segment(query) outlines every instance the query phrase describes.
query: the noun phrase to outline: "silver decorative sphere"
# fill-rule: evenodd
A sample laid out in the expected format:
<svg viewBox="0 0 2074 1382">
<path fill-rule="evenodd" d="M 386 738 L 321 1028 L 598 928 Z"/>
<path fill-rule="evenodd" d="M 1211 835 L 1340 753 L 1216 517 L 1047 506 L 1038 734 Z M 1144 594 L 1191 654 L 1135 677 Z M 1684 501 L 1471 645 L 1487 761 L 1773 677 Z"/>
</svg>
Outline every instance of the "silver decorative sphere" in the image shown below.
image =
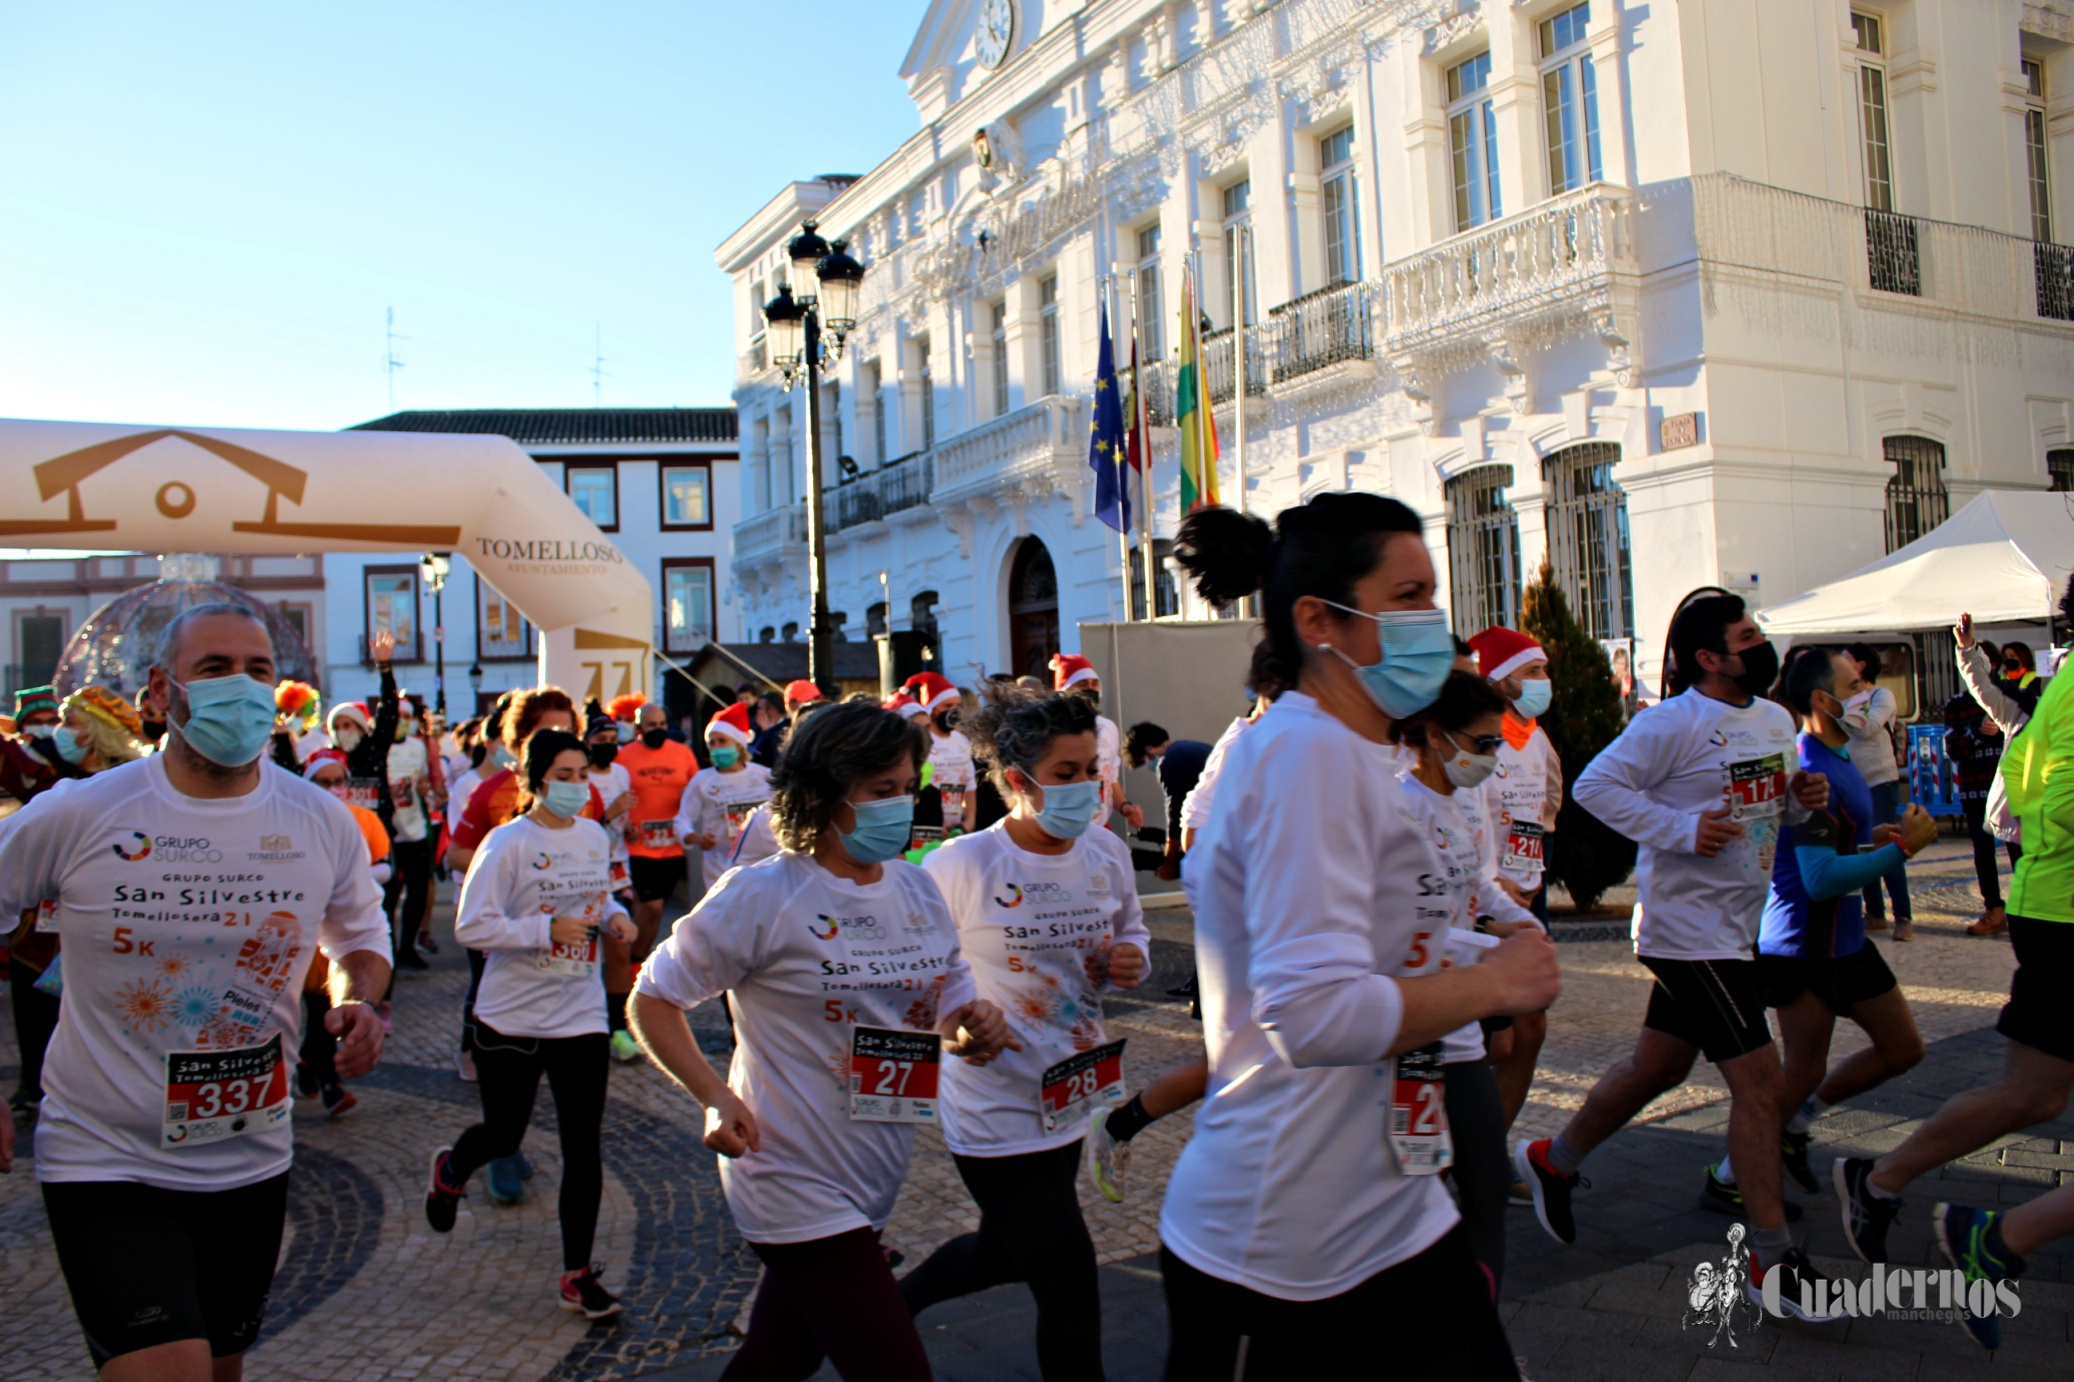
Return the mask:
<svg viewBox="0 0 2074 1382">
<path fill-rule="evenodd" d="M 268 626 L 276 652 L 277 680 L 293 679 L 317 684 L 318 665 L 294 628 L 278 610 L 241 589 L 209 578 L 215 574 L 213 559 L 163 558 L 161 580 L 120 594 L 93 612 L 68 641 L 53 681 L 60 699 L 88 685 L 100 685 L 136 703 L 148 685 L 148 672 L 160 633 L 180 612 L 200 605 L 225 602 L 249 611 Z"/>
</svg>

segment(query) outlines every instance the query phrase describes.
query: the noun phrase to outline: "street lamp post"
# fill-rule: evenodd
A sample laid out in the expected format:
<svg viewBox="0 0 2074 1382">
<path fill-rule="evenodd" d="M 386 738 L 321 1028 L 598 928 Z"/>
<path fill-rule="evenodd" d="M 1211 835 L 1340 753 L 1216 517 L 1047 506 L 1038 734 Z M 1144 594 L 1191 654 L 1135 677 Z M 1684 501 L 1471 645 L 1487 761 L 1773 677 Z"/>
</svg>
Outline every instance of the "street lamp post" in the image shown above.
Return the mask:
<svg viewBox="0 0 2074 1382">
<path fill-rule="evenodd" d="M 451 569 L 451 554 L 442 552 L 430 552 L 421 557 L 420 573 L 434 600 L 435 627 L 433 631 L 435 648 L 435 703 L 437 711 L 444 717 L 447 710 L 444 675 L 443 589 Z"/>
<path fill-rule="evenodd" d="M 471 714 L 477 713 L 480 703 L 481 689 L 485 674 L 483 668 L 478 664 L 473 664 L 467 674 L 470 686 L 472 699 Z"/>
<path fill-rule="evenodd" d="M 823 488 L 824 471 L 820 384 L 822 367 L 839 360 L 846 336 L 854 326 L 859 285 L 866 268 L 848 253 L 843 239 L 831 245 L 816 234 L 814 221 L 806 220 L 788 247 L 792 278 L 764 308 L 771 362 L 780 369 L 786 391 L 802 380 L 806 384 L 805 425 L 807 436 L 807 536 L 810 553 L 809 679 L 825 691 L 834 686 L 833 629 L 828 609 Z"/>
</svg>

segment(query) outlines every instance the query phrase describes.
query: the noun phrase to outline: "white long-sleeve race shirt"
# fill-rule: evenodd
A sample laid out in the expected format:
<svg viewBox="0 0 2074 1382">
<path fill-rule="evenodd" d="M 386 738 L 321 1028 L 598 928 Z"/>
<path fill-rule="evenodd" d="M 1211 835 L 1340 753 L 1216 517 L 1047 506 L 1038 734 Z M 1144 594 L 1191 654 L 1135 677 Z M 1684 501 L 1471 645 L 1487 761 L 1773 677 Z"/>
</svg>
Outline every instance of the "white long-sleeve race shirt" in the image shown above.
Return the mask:
<svg viewBox="0 0 2074 1382">
<path fill-rule="evenodd" d="M 1780 705 L 1759 698 L 1740 708 L 1689 689 L 1637 715 L 1617 739 L 1590 763 L 1575 784 L 1575 798 L 1586 810 L 1640 846 L 1636 872 L 1639 894 L 1631 928 L 1637 953 L 1659 959 L 1748 959 L 1756 939 L 1782 824 L 1805 818 L 1786 790 L 1797 761 L 1794 720 Z M 1693 852 L 1702 813 L 1725 805 L 1746 833 L 1709 858 Z"/>
<path fill-rule="evenodd" d="M 711 887 L 729 866 L 751 814 L 770 797 L 770 770 L 758 764 L 747 763 L 728 773 L 715 769 L 698 772 L 687 785 L 681 799 L 675 826 L 680 838 L 690 834 L 710 835 L 717 843 L 703 852 L 702 876 L 705 887 Z"/>
<path fill-rule="evenodd" d="M 456 937 L 464 946 L 487 953 L 475 1011 L 478 1019 L 503 1035 L 527 1038 L 560 1038 L 607 1031 L 606 1005 L 600 960 L 601 936 L 573 944 L 556 944 L 550 934 L 556 915 L 582 916 L 600 929 L 610 918 L 627 914 L 610 892 L 611 844 L 600 823 L 579 818 L 563 829 L 550 829 L 523 815 L 491 831 L 471 866 L 462 889 L 455 926 Z"/>
<path fill-rule="evenodd" d="M 1161 1219 L 1161 1241 L 1196 1269 L 1281 1299 L 1314 1300 L 1333 1296 L 1427 1249 L 1459 1218 L 1437 1176 L 1402 1176 L 1386 1148 L 1394 1063 L 1387 1055 L 1398 1034 L 1403 1005 L 1397 978 L 1438 968 L 1450 914 L 1433 853 L 1395 778 L 1396 756 L 1352 732 L 1301 693 L 1290 692 L 1235 742 L 1226 761 L 1216 811 L 1198 837 L 1185 878 L 1195 913 L 1203 1019 L 1211 1068 L 1210 1091 L 1170 1181 Z"/>
</svg>

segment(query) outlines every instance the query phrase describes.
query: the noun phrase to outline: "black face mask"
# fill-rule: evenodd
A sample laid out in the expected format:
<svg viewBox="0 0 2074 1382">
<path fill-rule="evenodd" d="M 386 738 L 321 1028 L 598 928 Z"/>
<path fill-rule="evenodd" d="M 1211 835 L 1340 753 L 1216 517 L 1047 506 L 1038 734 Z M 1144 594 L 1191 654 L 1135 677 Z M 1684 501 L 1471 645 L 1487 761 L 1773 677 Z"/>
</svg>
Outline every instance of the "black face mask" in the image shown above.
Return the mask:
<svg viewBox="0 0 2074 1382">
<path fill-rule="evenodd" d="M 594 743 L 589 746 L 588 753 L 593 766 L 602 769 L 610 767 L 614 761 L 619 750 L 618 743 Z"/>
<path fill-rule="evenodd" d="M 652 750 L 656 750 L 663 746 L 667 738 L 667 730 L 662 728 L 655 728 L 642 731 L 640 738 L 644 745 Z"/>
<path fill-rule="evenodd" d="M 956 711 L 946 711 L 935 718 L 934 722 L 939 732 L 948 733 L 954 728 L 958 717 Z"/>
<path fill-rule="evenodd" d="M 1743 665 L 1743 671 L 1729 678 L 1738 688 L 1754 698 L 1765 695 L 1776 680 L 1779 668 L 1779 659 L 1775 648 L 1767 641 L 1747 649 L 1736 655 Z"/>
</svg>

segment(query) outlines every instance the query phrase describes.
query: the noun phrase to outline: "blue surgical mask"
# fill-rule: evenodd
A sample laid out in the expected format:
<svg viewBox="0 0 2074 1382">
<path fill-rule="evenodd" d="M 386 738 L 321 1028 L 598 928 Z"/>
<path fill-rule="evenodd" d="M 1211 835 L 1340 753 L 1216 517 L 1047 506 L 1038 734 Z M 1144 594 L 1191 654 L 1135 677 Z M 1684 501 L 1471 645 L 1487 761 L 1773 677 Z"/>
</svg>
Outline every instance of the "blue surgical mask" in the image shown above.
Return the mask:
<svg viewBox="0 0 2074 1382">
<path fill-rule="evenodd" d="M 850 802 L 856 817 L 854 830 L 847 832 L 837 832 L 845 852 L 859 865 L 867 866 L 895 859 L 910 847 L 913 835 L 914 800 L 912 796 L 900 796 L 869 802 Z"/>
<path fill-rule="evenodd" d="M 202 756 L 224 767 L 243 767 L 257 760 L 272 736 L 277 711 L 272 686 L 240 673 L 173 684 L 186 695 L 188 721 L 174 724 L 183 739 Z"/>
<path fill-rule="evenodd" d="M 57 727 L 48 723 L 39 723 L 23 727 L 23 733 L 30 737 L 48 740 L 53 738 Z"/>
<path fill-rule="evenodd" d="M 725 771 L 734 767 L 741 757 L 741 750 L 733 744 L 722 743 L 709 748 L 714 768 Z"/>
<path fill-rule="evenodd" d="M 1037 824 L 1047 834 L 1056 839 L 1069 840 L 1082 836 L 1093 822 L 1100 806 L 1101 782 L 1091 780 L 1067 784 L 1052 784 L 1041 787 L 1043 802 L 1036 817 Z"/>
<path fill-rule="evenodd" d="M 1377 663 L 1361 667 L 1332 645 L 1322 645 L 1355 670 L 1365 689 L 1383 711 L 1394 719 L 1404 719 L 1435 701 L 1452 667 L 1455 651 L 1445 612 L 1441 609 L 1368 613 L 1327 601 L 1332 607 L 1377 623 L 1381 657 Z"/>
<path fill-rule="evenodd" d="M 550 812 L 564 818 L 573 818 L 579 815 L 589 803 L 590 791 L 588 782 L 557 781 L 543 783 L 541 799 Z"/>
<path fill-rule="evenodd" d="M 516 763 L 516 759 L 500 742 L 492 743 L 487 755 L 487 760 L 496 769 L 504 769 L 513 767 Z"/>
<path fill-rule="evenodd" d="M 1545 678 L 1521 681 L 1521 694 L 1513 704 L 1514 713 L 1522 720 L 1534 720 L 1546 712 L 1552 702 L 1552 682 Z"/>
<path fill-rule="evenodd" d="M 89 748 L 69 726 L 59 725 L 49 736 L 57 752 L 67 763 L 77 766 L 82 762 Z"/>
</svg>

